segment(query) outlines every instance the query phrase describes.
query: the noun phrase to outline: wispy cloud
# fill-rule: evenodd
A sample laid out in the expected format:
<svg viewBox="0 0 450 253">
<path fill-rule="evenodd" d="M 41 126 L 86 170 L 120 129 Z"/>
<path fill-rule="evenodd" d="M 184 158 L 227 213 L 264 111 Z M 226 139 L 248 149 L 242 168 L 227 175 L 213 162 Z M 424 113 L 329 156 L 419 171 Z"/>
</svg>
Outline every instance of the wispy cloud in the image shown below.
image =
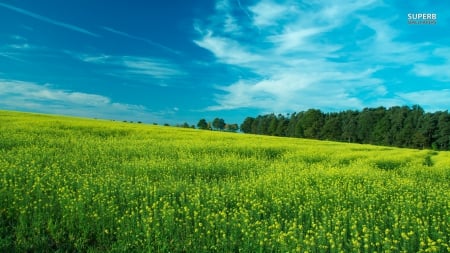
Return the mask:
<svg viewBox="0 0 450 253">
<path fill-rule="evenodd" d="M 106 73 L 109 74 L 124 78 L 129 78 L 143 81 L 148 80 L 148 78 L 165 80 L 169 79 L 178 78 L 186 75 L 186 73 L 178 66 L 164 59 L 132 56 L 122 56 L 100 55 L 81 55 L 70 53 L 75 57 L 85 62 L 95 64 L 102 65 L 107 68 Z"/>
<path fill-rule="evenodd" d="M 68 115 L 104 118 L 133 120 L 158 121 L 160 117 L 156 114 L 151 112 L 145 107 L 141 105 L 125 104 L 112 101 L 110 98 L 100 95 L 73 91 L 63 90 L 55 88 L 51 85 L 47 84 L 42 85 L 37 83 L 13 80 L 0 79 L 0 108 L 7 109 Z"/>
<path fill-rule="evenodd" d="M 418 64 L 415 64 L 413 69 L 412 72 L 419 76 L 427 77 L 444 82 L 450 82 L 450 72 L 449 74 L 450 67 L 450 63 L 443 65 Z"/>
<path fill-rule="evenodd" d="M 419 76 L 432 78 L 444 82 L 450 82 L 450 71 L 449 73 L 450 65 L 450 47 L 442 47 L 434 50 L 431 55 L 437 59 L 438 63 L 433 64 L 427 63 L 419 63 L 415 64 L 412 70 L 413 73 Z"/>
<path fill-rule="evenodd" d="M 164 60 L 157 59 L 152 59 L 141 57 L 132 57 L 128 56 L 121 59 L 123 64 L 127 69 L 126 71 L 132 74 L 146 75 L 163 79 L 169 78 L 178 77 L 185 74 L 183 72 L 173 65 Z"/>
<path fill-rule="evenodd" d="M 2 57 L 7 58 L 7 59 L 16 61 L 26 63 L 26 61 L 17 56 L 17 54 L 9 52 L 0 52 L 0 57 Z"/>
<path fill-rule="evenodd" d="M 286 112 L 312 108 L 321 108 L 329 110 L 339 110 L 345 108 L 360 108 L 366 106 L 371 106 L 380 101 L 410 102 L 413 98 L 405 93 L 400 96 L 387 79 L 378 73 L 400 66 L 412 68 L 415 61 L 428 61 L 428 56 L 422 52 L 429 50 L 429 43 L 416 43 L 402 39 L 402 33 L 393 25 L 399 18 L 389 5 L 375 0 L 365 0 L 361 1 L 349 0 L 334 2 L 318 0 L 307 3 L 287 0 L 281 1 L 261 0 L 251 6 L 239 8 L 250 11 L 249 15 L 236 15 L 228 17 L 235 12 L 223 10 L 231 9 L 228 1 L 222 0 L 220 9 L 210 18 L 211 22 L 195 27 L 200 36 L 193 42 L 212 53 L 219 63 L 226 64 L 249 71 L 253 74 L 252 79 L 240 78 L 233 82 L 216 86 L 219 91 L 215 96 L 216 104 L 205 108 L 209 110 L 226 110 L 242 108 L 254 108 L 264 111 Z M 448 65 L 431 66 L 417 64 L 413 72 L 418 75 L 439 77 L 438 72 Z M 245 30 L 248 36 L 242 39 L 239 33 L 228 28 L 226 19 L 242 19 L 251 16 L 251 22 L 241 22 L 240 30 Z M 389 18 L 376 18 L 377 13 L 385 13 Z M 444 80 L 449 76 L 441 74 L 440 80 Z"/>
<path fill-rule="evenodd" d="M 213 53 L 217 57 L 219 61 L 229 64 L 235 64 L 239 65 L 257 61 L 264 59 L 261 56 L 249 51 L 249 50 L 244 47 L 237 41 L 230 38 L 224 37 L 214 36 L 210 30 L 206 35 L 203 36 L 201 40 L 193 40 L 199 46 L 207 49 Z"/>
<path fill-rule="evenodd" d="M 124 32 L 108 27 L 101 27 L 105 30 L 112 33 L 135 40 L 142 41 L 150 45 L 164 50 L 173 54 L 179 55 L 181 54 L 180 52 L 163 45 L 159 43 L 157 43 L 153 41 L 152 40 L 137 36 L 132 35 L 128 33 Z"/>
<path fill-rule="evenodd" d="M 276 26 L 281 18 L 285 18 L 287 14 L 292 14 L 291 11 L 295 11 L 295 8 L 291 8 L 285 4 L 278 4 L 271 1 L 260 1 L 254 5 L 249 8 L 253 15 L 253 22 L 255 26 L 260 27 L 272 26 Z"/>
<path fill-rule="evenodd" d="M 448 110 L 448 103 L 450 96 L 450 89 L 445 89 L 441 90 L 426 90 L 411 92 L 398 93 L 397 95 L 402 99 L 409 104 L 417 104 L 424 105 L 424 108 L 431 111 L 444 110 Z"/>
<path fill-rule="evenodd" d="M 3 3 L 0 2 L 0 6 L 11 10 L 22 14 L 42 21 L 58 26 L 74 31 L 88 35 L 95 37 L 101 37 L 97 34 L 89 31 L 80 27 L 70 24 L 59 21 L 40 15 L 24 9 L 16 7 L 15 6 Z"/>
</svg>

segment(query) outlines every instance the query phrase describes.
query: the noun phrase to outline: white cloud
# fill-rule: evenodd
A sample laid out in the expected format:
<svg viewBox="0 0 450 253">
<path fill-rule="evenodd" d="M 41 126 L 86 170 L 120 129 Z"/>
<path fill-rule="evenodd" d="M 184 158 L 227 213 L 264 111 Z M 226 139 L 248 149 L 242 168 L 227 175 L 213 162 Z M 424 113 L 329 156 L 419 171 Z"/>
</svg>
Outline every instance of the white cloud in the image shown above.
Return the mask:
<svg viewBox="0 0 450 253">
<path fill-rule="evenodd" d="M 25 61 L 19 57 L 18 58 L 16 53 L 6 52 L 0 52 L 0 57 L 2 57 L 12 60 L 25 63 L 27 62 Z"/>
<path fill-rule="evenodd" d="M 137 79 L 148 78 L 166 79 L 177 78 L 186 75 L 186 73 L 180 69 L 180 67 L 164 59 L 144 57 L 128 56 L 97 55 L 80 55 L 75 53 L 67 52 L 72 56 L 85 62 L 107 66 L 111 67 L 113 72 L 108 72 L 111 74 L 127 78 Z"/>
<path fill-rule="evenodd" d="M 226 94 L 216 95 L 216 101 L 218 105 L 208 107 L 207 110 L 227 110 L 241 108 L 259 108 L 265 111 L 286 112 L 293 108 L 300 109 L 306 109 L 310 108 L 312 102 L 317 107 L 330 109 L 347 107 L 354 108 L 358 108 L 362 106 L 362 102 L 354 95 L 360 92 L 370 92 L 378 95 L 386 93 L 385 86 L 381 85 L 379 80 L 369 77 L 373 71 L 369 70 L 358 73 L 324 72 L 320 73 L 296 73 L 292 71 L 280 73 L 258 81 L 247 81 L 241 80 L 228 86 L 219 87 Z M 367 81 L 363 84 L 359 82 L 362 79 Z"/>
<path fill-rule="evenodd" d="M 411 72 L 419 76 L 432 78 L 433 79 L 444 82 L 450 82 L 450 71 L 449 73 L 450 65 L 450 47 L 443 47 L 435 49 L 431 54 L 438 59 L 441 64 L 431 64 L 419 63 L 415 64 Z"/>
<path fill-rule="evenodd" d="M 262 60 L 264 58 L 262 56 L 249 52 L 250 51 L 242 47 L 241 44 L 234 40 L 229 38 L 214 36 L 212 32 L 208 32 L 201 40 L 196 40 L 194 41 L 197 45 L 210 51 L 217 57 L 219 61 L 229 64 L 234 64 L 239 65 Z"/>
<path fill-rule="evenodd" d="M 28 40 L 24 37 L 20 35 L 11 35 L 10 38 L 16 41 L 25 42 Z"/>
<path fill-rule="evenodd" d="M 260 27 L 268 26 L 272 26 L 276 25 L 280 18 L 284 18 L 288 11 L 293 11 L 293 8 L 289 8 L 287 5 L 279 4 L 275 3 L 271 1 L 264 0 L 259 2 L 253 6 L 248 9 L 253 13 L 253 22 L 255 26 Z"/>
<path fill-rule="evenodd" d="M 321 27 L 312 27 L 314 28 L 309 28 L 293 30 L 288 27 L 282 34 L 270 36 L 269 35 L 268 40 L 277 45 L 277 51 L 281 53 L 291 53 L 294 51 L 304 51 L 302 52 L 313 50 L 322 50 L 324 49 L 316 46 L 311 47 L 314 43 L 310 40 L 315 36 L 327 30 Z M 338 47 L 335 47 L 334 50 L 338 50 Z"/>
<path fill-rule="evenodd" d="M 229 14 L 225 16 L 224 27 L 225 32 L 229 33 L 238 32 L 240 31 L 240 27 L 238 24 L 238 20 L 231 15 Z"/>
<path fill-rule="evenodd" d="M 147 58 L 141 57 L 134 57 L 126 56 L 121 58 L 122 64 L 127 68 L 126 72 L 133 74 L 145 75 L 159 78 L 163 79 L 181 76 L 185 74 L 174 65 L 164 60 Z"/>
<path fill-rule="evenodd" d="M 133 35 L 129 34 L 130 33 L 123 32 L 113 28 L 107 27 L 101 27 L 105 30 L 112 33 L 125 37 L 136 40 L 142 41 L 152 46 L 154 46 L 164 50 L 173 54 L 179 55 L 181 54 L 180 52 L 168 47 L 163 45 L 159 43 L 157 43 L 149 39 Z"/>
<path fill-rule="evenodd" d="M 95 37 L 100 37 L 100 36 L 94 33 L 80 27 L 70 24 L 55 20 L 23 9 L 7 4 L 1 3 L 0 1 L 0 6 L 17 12 L 36 19 L 52 24 L 58 26 L 74 31 L 88 35 Z"/>
<path fill-rule="evenodd" d="M 427 60 L 429 56 L 423 53 L 429 47 L 429 43 L 415 43 L 398 40 L 402 35 L 393 24 L 398 18 L 389 5 L 377 0 L 347 0 L 336 2 L 321 0 L 304 3 L 289 0 L 281 1 L 261 0 L 248 8 L 252 18 L 252 23 L 241 22 L 241 29 L 246 31 L 247 35 L 244 40 L 228 29 L 213 22 L 206 25 L 196 27 L 200 37 L 193 41 L 199 46 L 209 51 L 216 57 L 217 61 L 250 71 L 253 75 L 252 79 L 243 78 L 217 86 L 218 92 L 215 96 L 216 104 L 205 108 L 209 110 L 225 110 L 243 108 L 254 108 L 266 111 L 284 112 L 310 108 L 326 108 L 333 110 L 371 106 L 379 106 L 378 102 L 406 102 L 401 97 L 393 98 L 395 91 L 387 80 L 383 80 L 377 73 L 387 68 L 403 66 L 413 67 L 414 62 Z M 427 65 L 416 65 L 415 73 L 437 77 L 440 72 L 440 80 L 446 80 L 450 76 L 442 70 L 448 66 L 431 67 Z M 231 11 L 223 15 L 223 10 L 229 8 L 228 1 L 222 1 L 221 9 L 210 20 L 230 19 Z M 387 18 L 370 18 L 368 13 L 385 13 Z M 240 17 L 235 15 L 233 21 Z"/>
<path fill-rule="evenodd" d="M 114 102 L 109 98 L 101 95 L 79 92 L 57 89 L 48 84 L 42 85 L 36 83 L 14 80 L 0 79 L 0 107 L 4 109 L 28 111 L 66 115 L 115 119 L 121 120 L 124 116 L 128 120 L 154 121 L 158 120 L 159 116 L 151 112 L 145 107 L 141 105 L 126 104 Z"/>
<path fill-rule="evenodd" d="M 450 63 L 443 65 L 416 64 L 415 64 L 413 69 L 412 72 L 417 75 L 420 76 L 433 78 L 433 79 L 445 82 L 449 82 L 450 80 Z"/>
<path fill-rule="evenodd" d="M 424 105 L 424 108 L 431 111 L 444 110 L 448 110 L 449 101 L 450 95 L 450 89 L 444 89 L 442 90 L 425 90 L 412 92 L 398 93 L 397 95 L 401 98 L 406 101 L 410 104 L 415 104 Z"/>
<path fill-rule="evenodd" d="M 31 48 L 30 44 L 26 43 L 22 43 L 20 44 L 12 44 L 8 45 L 9 48 L 16 49 L 29 49 Z"/>
</svg>

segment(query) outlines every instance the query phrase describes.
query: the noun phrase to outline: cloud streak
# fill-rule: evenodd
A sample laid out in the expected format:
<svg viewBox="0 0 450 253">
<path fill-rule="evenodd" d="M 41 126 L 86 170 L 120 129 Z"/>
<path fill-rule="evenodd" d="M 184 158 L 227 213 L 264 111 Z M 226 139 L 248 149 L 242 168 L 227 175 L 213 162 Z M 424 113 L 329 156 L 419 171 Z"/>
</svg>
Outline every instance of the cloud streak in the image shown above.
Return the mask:
<svg viewBox="0 0 450 253">
<path fill-rule="evenodd" d="M 125 104 L 112 101 L 110 98 L 100 95 L 80 92 L 57 89 L 48 84 L 43 85 L 32 82 L 28 82 L 15 80 L 0 79 L 0 108 L 7 109 L 48 113 L 78 116 L 118 119 L 137 120 L 158 120 L 159 116 L 151 112 L 145 107 L 141 105 Z"/>
<path fill-rule="evenodd" d="M 89 31 L 80 27 L 70 24 L 55 20 L 29 11 L 21 8 L 15 7 L 15 6 L 3 3 L 0 2 L 0 6 L 11 10 L 22 14 L 42 21 L 58 26 L 87 35 L 95 37 L 101 37 L 97 34 Z"/>
<path fill-rule="evenodd" d="M 112 70 L 114 75 L 121 77 L 136 79 L 141 80 L 147 78 L 167 80 L 168 79 L 177 78 L 187 75 L 178 66 L 164 59 L 132 56 L 122 56 L 100 55 L 93 56 L 89 55 L 77 55 L 71 54 L 76 58 L 88 63 L 102 65 L 108 69 L 107 72 L 111 74 Z"/>
<path fill-rule="evenodd" d="M 125 37 L 136 40 L 145 42 L 146 43 L 152 46 L 159 48 L 176 55 L 181 55 L 181 53 L 180 52 L 153 41 L 142 37 L 132 35 L 125 32 L 120 31 L 109 27 L 103 27 L 101 28 L 109 32 Z"/>
<path fill-rule="evenodd" d="M 443 71 L 449 64 L 436 66 L 422 63 L 413 66 L 414 62 L 425 62 L 430 60 L 426 53 L 430 43 L 414 43 L 401 38 L 402 34 L 393 25 L 398 19 L 389 5 L 373 0 L 356 1 L 346 0 L 338 2 L 314 1 L 307 4 L 296 1 L 278 1 L 262 0 L 246 8 L 252 14 L 228 17 L 233 11 L 227 1 L 219 1 L 221 8 L 211 17 L 206 25 L 195 27 L 201 37 L 193 40 L 198 46 L 207 50 L 213 54 L 218 64 L 225 64 L 251 72 L 252 79 L 242 78 L 217 86 L 218 92 L 215 96 L 215 105 L 208 106 L 205 110 L 230 110 L 242 108 L 251 108 L 266 112 L 286 112 L 317 108 L 333 111 L 344 109 L 360 109 L 366 106 L 377 106 L 383 101 L 407 103 L 419 101 L 415 93 L 399 93 L 391 83 L 392 80 L 379 73 L 383 71 L 389 71 L 400 66 L 412 69 L 411 73 L 422 76 L 433 77 L 439 80 L 448 80 L 447 71 Z M 252 22 L 241 22 L 240 30 L 246 31 L 247 35 L 243 40 L 241 34 L 227 28 L 227 19 L 235 20 L 250 17 Z M 384 13 L 392 18 L 376 18 L 373 13 Z M 431 105 L 432 101 L 421 100 Z"/>
</svg>

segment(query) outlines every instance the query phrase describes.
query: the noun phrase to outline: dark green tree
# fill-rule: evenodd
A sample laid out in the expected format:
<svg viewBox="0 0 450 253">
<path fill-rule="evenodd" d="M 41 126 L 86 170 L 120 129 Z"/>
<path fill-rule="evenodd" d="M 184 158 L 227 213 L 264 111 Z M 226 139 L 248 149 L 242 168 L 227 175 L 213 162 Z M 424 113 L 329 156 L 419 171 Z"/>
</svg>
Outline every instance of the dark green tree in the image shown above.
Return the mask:
<svg viewBox="0 0 450 253">
<path fill-rule="evenodd" d="M 280 114 L 278 116 L 278 124 L 274 135 L 279 136 L 287 136 L 287 130 L 289 123 L 289 119 Z"/>
<path fill-rule="evenodd" d="M 215 118 L 212 123 L 213 128 L 217 130 L 224 130 L 224 128 L 226 124 L 224 120 L 224 119 L 219 118 Z"/>
<path fill-rule="evenodd" d="M 450 116 L 447 110 L 444 112 L 440 112 L 439 114 L 437 126 L 436 136 L 436 140 L 435 142 L 439 150 L 449 150 L 450 144 Z"/>
<path fill-rule="evenodd" d="M 297 115 L 295 112 L 291 114 L 289 119 L 289 123 L 288 123 L 286 136 L 293 137 L 295 137 L 295 133 L 297 121 Z"/>
<path fill-rule="evenodd" d="M 266 120 L 267 122 L 268 120 L 269 124 L 266 135 L 276 135 L 276 130 L 278 125 L 278 121 L 277 117 L 273 114 L 269 114 Z"/>
<path fill-rule="evenodd" d="M 323 113 L 319 110 L 313 109 L 308 109 L 304 114 L 302 118 L 302 123 L 304 131 L 304 137 L 307 138 L 320 139 L 320 135 L 321 129 L 324 124 L 324 117 Z"/>
<path fill-rule="evenodd" d="M 200 129 L 204 130 L 208 129 L 208 124 L 206 120 L 204 119 L 200 119 L 198 123 L 197 122 L 197 127 Z"/>
<path fill-rule="evenodd" d="M 246 133 L 319 139 L 324 139 L 338 141 L 355 142 L 390 146 L 420 148 L 429 148 L 445 150 L 450 149 L 450 116 L 448 111 L 443 112 L 427 113 L 419 105 L 409 106 L 394 106 L 387 109 L 383 107 L 373 108 L 366 108 L 360 112 L 351 110 L 335 113 L 323 113 L 319 110 L 312 109 L 291 114 L 286 117 L 280 114 L 276 116 L 275 114 L 260 115 L 255 118 L 247 117 L 241 125 L 241 130 Z"/>
<path fill-rule="evenodd" d="M 295 130 L 293 138 L 294 137 L 303 138 L 305 137 L 304 130 L 304 123 L 303 121 L 305 112 L 300 112 L 296 114 L 296 118 L 295 122 L 296 122 L 295 126 Z"/>
<path fill-rule="evenodd" d="M 425 138 L 424 142 L 421 146 L 424 148 L 431 148 L 433 143 L 435 142 L 435 133 L 437 129 L 437 125 L 438 119 L 437 115 L 434 113 L 425 113 L 421 118 L 420 120 L 418 132 Z"/>
<path fill-rule="evenodd" d="M 246 117 L 243 123 L 242 123 L 240 128 L 242 132 L 247 133 L 252 133 L 252 125 L 255 119 L 256 118 L 250 117 Z"/>
<path fill-rule="evenodd" d="M 321 130 L 321 139 L 330 140 L 340 140 L 342 133 L 341 120 L 338 113 L 330 113 L 325 116 L 325 122 Z"/>
<path fill-rule="evenodd" d="M 404 126 L 405 120 L 407 116 L 409 109 L 407 106 L 394 106 L 389 109 L 391 118 L 390 116 L 391 126 L 390 133 L 393 137 L 393 141 L 391 145 L 397 146 L 400 147 L 404 147 L 404 145 L 407 141 L 404 136 L 400 134 L 401 131 Z"/>
<path fill-rule="evenodd" d="M 378 145 L 386 145 L 386 146 L 390 145 L 391 142 L 392 144 L 392 140 L 390 132 L 390 118 L 387 112 L 385 112 L 383 116 L 379 119 L 375 126 L 373 131 L 371 143 Z"/>
<path fill-rule="evenodd" d="M 225 129 L 226 131 L 233 132 L 237 132 L 239 129 L 238 124 L 226 124 Z"/>
<path fill-rule="evenodd" d="M 357 120 L 359 113 L 356 111 L 349 110 L 342 113 L 342 139 L 347 142 L 356 142 L 357 140 L 356 134 L 357 126 Z"/>
</svg>

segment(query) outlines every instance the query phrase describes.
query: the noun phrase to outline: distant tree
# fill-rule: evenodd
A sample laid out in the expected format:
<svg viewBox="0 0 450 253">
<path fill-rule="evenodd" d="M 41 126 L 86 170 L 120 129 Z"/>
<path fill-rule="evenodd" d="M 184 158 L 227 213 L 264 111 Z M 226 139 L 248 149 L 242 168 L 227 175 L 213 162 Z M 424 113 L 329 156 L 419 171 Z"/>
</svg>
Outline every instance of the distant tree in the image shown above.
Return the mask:
<svg viewBox="0 0 450 253">
<path fill-rule="evenodd" d="M 239 127 L 238 128 L 238 124 L 226 124 L 225 129 L 227 131 L 234 132 L 238 131 Z"/>
<path fill-rule="evenodd" d="M 256 117 L 258 118 L 254 118 L 254 120 L 252 122 L 251 127 L 251 131 L 250 133 L 254 134 L 258 134 L 258 129 L 260 116 Z"/>
<path fill-rule="evenodd" d="M 269 122 L 268 127 L 266 134 L 269 135 L 276 135 L 276 131 L 278 124 L 278 120 L 276 116 L 272 113 L 267 117 L 266 121 Z"/>
<path fill-rule="evenodd" d="M 330 113 L 325 116 L 325 122 L 323 127 L 322 127 L 320 135 L 321 135 L 321 139 L 332 140 L 340 140 L 341 134 L 342 136 L 341 122 L 338 114 L 336 113 Z"/>
<path fill-rule="evenodd" d="M 425 113 L 420 120 L 418 132 L 425 137 L 425 141 L 423 145 L 423 147 L 427 148 L 431 148 L 433 143 L 434 143 L 436 135 L 435 134 L 437 127 L 438 117 L 433 113 Z"/>
<path fill-rule="evenodd" d="M 297 113 L 296 116 L 295 122 L 294 133 L 293 137 L 296 137 L 301 138 L 305 137 L 304 130 L 304 123 L 303 121 L 305 112 L 302 111 L 302 112 Z"/>
<path fill-rule="evenodd" d="M 171 126 L 167 123 L 164 123 L 164 126 Z"/>
<path fill-rule="evenodd" d="M 256 119 L 257 122 L 256 133 L 266 135 L 270 134 L 269 133 L 269 127 L 270 121 L 269 123 L 270 115 L 265 115 L 263 116 L 258 116 Z"/>
<path fill-rule="evenodd" d="M 377 122 L 375 109 L 371 108 L 364 108 L 362 112 L 359 113 L 357 120 L 357 127 L 356 134 L 357 138 L 360 143 L 370 143 L 376 122 L 376 120 Z"/>
<path fill-rule="evenodd" d="M 241 125 L 241 131 L 245 133 L 252 133 L 252 125 L 255 119 L 256 118 L 250 117 L 246 117 L 244 121 Z"/>
<path fill-rule="evenodd" d="M 373 131 L 372 136 L 372 142 L 373 144 L 382 145 L 390 145 L 391 142 L 392 144 L 392 136 L 390 133 L 390 120 L 389 113 L 385 112 L 383 117 L 380 118 L 376 124 Z"/>
<path fill-rule="evenodd" d="M 189 128 L 190 127 L 188 123 L 186 122 L 185 121 L 182 125 L 183 128 Z"/>
<path fill-rule="evenodd" d="M 393 137 L 392 145 L 400 147 L 404 147 L 404 143 L 406 142 L 406 136 L 400 134 L 401 131 L 404 126 L 405 122 L 405 120 L 409 111 L 409 107 L 405 106 L 399 107 L 401 106 L 394 106 L 389 109 L 391 118 L 390 117 L 391 125 L 390 133 Z"/>
<path fill-rule="evenodd" d="M 287 131 L 289 123 L 289 119 L 280 114 L 278 116 L 278 124 L 275 133 L 276 136 L 287 136 Z"/>
<path fill-rule="evenodd" d="M 437 146 L 440 150 L 449 150 L 450 144 L 450 116 L 447 110 L 446 112 L 440 112 L 439 114 L 437 126 L 436 136 L 436 140 L 435 142 Z"/>
<path fill-rule="evenodd" d="M 310 109 L 305 112 L 303 119 L 304 135 L 306 138 L 310 138 L 319 139 L 320 135 L 321 129 L 324 123 L 324 117 L 323 113 L 319 110 L 314 109 Z"/>
<path fill-rule="evenodd" d="M 215 118 L 213 121 L 212 125 L 214 129 L 219 130 L 224 130 L 225 124 L 226 126 L 224 119 L 219 118 Z"/>
<path fill-rule="evenodd" d="M 319 139 L 325 139 L 337 141 L 355 142 L 390 146 L 420 148 L 431 148 L 439 150 L 450 150 L 450 115 L 448 111 L 427 113 L 418 105 L 411 106 L 394 106 L 387 109 L 383 107 L 373 108 L 366 108 L 361 111 L 349 110 L 337 113 L 323 113 L 319 110 L 311 109 L 292 114 L 285 117 L 280 114 L 276 116 L 275 114 L 259 115 L 255 118 L 247 117 L 241 125 L 241 130 L 246 133 Z"/>
<path fill-rule="evenodd" d="M 293 137 L 295 136 L 295 133 L 297 121 L 297 112 L 296 114 L 295 112 L 290 115 L 289 121 L 286 132 L 286 136 Z"/>
<path fill-rule="evenodd" d="M 348 110 L 342 113 L 342 139 L 347 142 L 356 142 L 357 140 L 356 136 L 357 124 L 357 118 L 360 112 L 356 111 Z"/>
<path fill-rule="evenodd" d="M 417 133 L 416 131 L 412 137 L 412 146 L 413 148 L 417 148 L 421 149 L 425 148 L 426 138 L 422 133 L 418 131 Z"/>
<path fill-rule="evenodd" d="M 206 120 L 204 119 L 200 119 L 198 123 L 197 122 L 197 127 L 200 129 L 204 130 L 208 129 L 208 124 Z"/>
</svg>

